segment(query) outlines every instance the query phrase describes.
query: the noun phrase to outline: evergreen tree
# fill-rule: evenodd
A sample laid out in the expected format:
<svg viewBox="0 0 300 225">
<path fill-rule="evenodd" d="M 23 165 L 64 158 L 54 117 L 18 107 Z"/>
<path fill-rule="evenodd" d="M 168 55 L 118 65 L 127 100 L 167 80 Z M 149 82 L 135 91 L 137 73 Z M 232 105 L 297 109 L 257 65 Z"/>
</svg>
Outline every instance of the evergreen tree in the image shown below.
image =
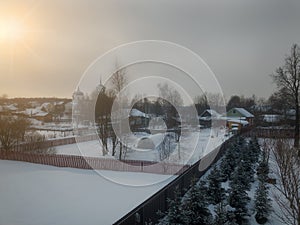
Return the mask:
<svg viewBox="0 0 300 225">
<path fill-rule="evenodd" d="M 236 221 L 238 224 L 242 224 L 245 220 L 245 216 L 249 215 L 248 214 L 247 204 L 249 203 L 250 199 L 246 191 L 246 186 L 245 177 L 241 176 L 242 173 L 239 173 L 240 170 L 237 168 L 236 172 L 235 172 L 233 180 L 230 182 L 229 199 L 229 205 L 234 208 L 233 214 L 234 214 Z"/>
<path fill-rule="evenodd" d="M 267 194 L 269 194 L 267 184 L 266 184 L 268 177 L 269 170 L 269 166 L 266 154 L 263 150 L 262 158 L 257 170 L 259 183 L 255 194 L 255 204 L 256 214 L 255 216 L 256 220 L 259 224 L 263 224 L 267 222 L 271 207 L 270 201 L 271 201 Z"/>
<path fill-rule="evenodd" d="M 225 197 L 225 191 L 221 184 L 221 177 L 220 170 L 219 170 L 216 165 L 211 171 L 207 178 L 208 184 L 208 194 L 210 203 L 215 204 L 217 204 L 221 202 Z"/>
<path fill-rule="evenodd" d="M 242 167 L 243 176 L 247 177 L 247 182 L 254 182 L 255 167 L 251 153 L 251 152 L 247 151 L 250 149 L 246 148 L 242 151 L 241 161 L 239 166 Z"/>
<path fill-rule="evenodd" d="M 259 159 L 260 154 L 261 152 L 260 147 L 258 143 L 258 141 L 256 137 L 255 137 L 251 139 L 250 140 L 248 146 L 250 154 L 251 154 L 252 163 L 257 163 Z"/>
<path fill-rule="evenodd" d="M 228 221 L 223 225 L 239 225 L 236 220 L 236 218 L 234 212 L 235 211 L 228 211 L 227 214 L 227 219 Z"/>
<path fill-rule="evenodd" d="M 179 196 L 178 190 L 176 190 L 175 193 L 175 198 L 172 200 L 168 199 L 169 208 L 168 208 L 167 212 L 163 213 L 159 213 L 161 217 L 163 218 L 159 220 L 159 225 L 187 225 L 189 221 L 187 216 L 185 212 L 182 208 L 181 201 L 182 198 L 180 197 Z"/>
<path fill-rule="evenodd" d="M 188 218 L 188 223 L 186 224 L 193 225 L 208 225 L 212 223 L 212 216 L 210 212 L 207 207 L 208 207 L 207 192 L 207 187 L 206 187 L 204 182 L 202 181 L 201 180 L 199 184 L 192 185 L 192 186 L 187 195 L 183 205 L 183 210 L 185 214 L 186 214 Z"/>
<path fill-rule="evenodd" d="M 263 180 L 261 180 L 260 179 L 259 184 L 256 190 L 255 199 L 255 206 L 256 214 L 255 216 L 256 220 L 259 224 L 263 224 L 267 222 L 270 211 L 271 206 L 270 203 L 270 198 L 268 198 L 268 188 Z"/>
<path fill-rule="evenodd" d="M 244 149 L 242 148 L 246 147 L 246 142 L 244 137 L 243 136 L 239 136 L 237 139 L 236 143 L 239 150 L 240 149 Z"/>
<path fill-rule="evenodd" d="M 215 211 L 216 215 L 214 219 L 214 225 L 223 225 L 227 223 L 228 221 L 229 223 L 227 216 L 227 211 L 225 205 L 225 203 L 224 202 L 220 202 L 217 206 Z"/>
<path fill-rule="evenodd" d="M 231 178 L 234 171 L 240 159 L 238 158 L 240 157 L 238 153 L 238 145 L 234 144 L 230 145 L 232 146 L 229 146 L 222 161 L 220 166 L 221 174 L 222 181 L 224 182 Z"/>
<path fill-rule="evenodd" d="M 264 151 L 262 154 L 262 158 L 257 169 L 257 171 L 258 179 L 264 182 L 266 182 L 268 178 L 269 168 L 269 164 L 267 160 L 266 154 Z"/>
<path fill-rule="evenodd" d="M 247 190 L 249 191 L 251 187 L 251 182 L 252 180 L 247 173 L 245 166 L 245 162 L 243 161 L 241 161 L 238 166 L 235 170 L 233 174 L 233 179 L 232 177 L 231 183 L 234 185 L 239 185 L 240 188 L 245 191 Z"/>
</svg>

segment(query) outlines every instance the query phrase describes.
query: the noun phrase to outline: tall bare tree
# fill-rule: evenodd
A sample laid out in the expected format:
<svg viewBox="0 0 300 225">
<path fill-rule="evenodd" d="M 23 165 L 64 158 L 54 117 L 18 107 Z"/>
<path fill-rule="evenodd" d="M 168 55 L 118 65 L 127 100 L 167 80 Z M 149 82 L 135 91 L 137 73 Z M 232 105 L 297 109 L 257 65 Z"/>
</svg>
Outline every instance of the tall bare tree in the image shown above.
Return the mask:
<svg viewBox="0 0 300 225">
<path fill-rule="evenodd" d="M 126 86 L 127 82 L 126 71 L 124 68 L 118 69 L 119 67 L 118 62 L 116 62 L 116 67 L 118 70 L 114 73 L 110 79 L 112 89 L 112 93 L 111 94 L 115 96 L 118 95 L 118 101 L 117 103 L 120 107 L 122 109 L 128 104 L 127 99 L 125 95 L 121 93 L 122 89 Z M 125 139 L 123 138 L 119 139 L 114 132 L 113 130 L 111 135 L 112 147 L 112 155 L 115 155 L 117 146 L 119 143 L 119 159 L 122 159 L 124 153 L 125 156 L 127 147 L 126 148 Z M 119 112 L 118 119 L 120 122 L 118 126 L 121 131 L 121 122 L 122 112 Z"/>
<path fill-rule="evenodd" d="M 273 153 L 275 157 L 276 166 L 276 170 L 275 172 L 279 178 L 278 184 L 275 184 L 276 190 L 277 188 L 279 194 L 275 194 L 275 200 L 278 205 L 281 211 L 278 215 L 280 219 L 284 224 L 291 225 L 300 225 L 300 160 L 297 154 L 297 150 L 291 146 L 287 140 L 277 140 L 275 143 Z"/>
<path fill-rule="evenodd" d="M 120 93 L 120 92 L 125 86 L 127 82 L 126 74 L 126 70 L 124 69 L 119 69 L 113 74 L 111 78 L 112 88 L 115 93 L 116 94 Z M 118 68 L 118 64 L 116 67 Z"/>
<path fill-rule="evenodd" d="M 299 114 L 299 100 L 300 78 L 300 49 L 297 44 L 293 44 L 291 48 L 290 55 L 287 55 L 284 62 L 284 65 L 276 70 L 276 73 L 272 75 L 272 77 L 277 86 L 280 91 L 285 91 L 287 100 L 290 99 L 296 112 L 295 124 L 294 145 L 295 148 L 299 148 L 300 127 Z M 300 148 L 298 154 L 300 157 Z"/>
<path fill-rule="evenodd" d="M 98 133 L 102 143 L 102 152 L 105 156 L 108 152 L 108 141 L 111 136 L 111 108 L 113 103 L 114 97 L 107 94 L 105 89 L 103 89 L 99 94 L 96 102 L 95 111 L 95 117 L 98 124 Z"/>
<path fill-rule="evenodd" d="M 159 96 L 160 96 L 162 100 L 167 100 L 174 106 L 182 106 L 183 104 L 183 100 L 181 94 L 174 88 L 168 85 L 168 83 L 164 83 L 162 84 L 158 84 Z"/>
</svg>

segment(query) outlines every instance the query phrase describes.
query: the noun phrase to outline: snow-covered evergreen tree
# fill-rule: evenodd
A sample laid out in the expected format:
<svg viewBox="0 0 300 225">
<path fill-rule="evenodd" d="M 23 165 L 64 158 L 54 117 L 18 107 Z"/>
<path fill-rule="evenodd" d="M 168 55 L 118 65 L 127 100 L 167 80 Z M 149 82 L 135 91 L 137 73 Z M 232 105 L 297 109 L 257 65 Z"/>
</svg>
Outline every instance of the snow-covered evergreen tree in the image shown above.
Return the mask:
<svg viewBox="0 0 300 225">
<path fill-rule="evenodd" d="M 241 161 L 238 166 L 235 170 L 232 176 L 233 176 L 231 182 L 229 182 L 233 184 L 234 185 L 239 185 L 239 189 L 240 188 L 245 191 L 247 190 L 249 191 L 251 187 L 251 182 L 253 181 L 251 175 L 250 177 L 248 173 L 246 170 L 245 166 L 245 162 L 243 161 Z"/>
<path fill-rule="evenodd" d="M 209 200 L 211 204 L 217 204 L 224 200 L 225 196 L 225 191 L 221 184 L 221 176 L 220 171 L 217 166 L 214 166 L 207 178 L 208 186 L 208 194 Z"/>
<path fill-rule="evenodd" d="M 251 138 L 248 144 L 249 154 L 250 152 L 252 163 L 257 163 L 259 159 L 260 154 L 261 152 L 260 147 L 258 143 L 258 141 L 256 137 L 252 138 Z"/>
<path fill-rule="evenodd" d="M 245 179 L 246 178 L 241 175 L 243 173 L 239 173 L 239 169 L 237 168 L 236 172 L 235 172 L 233 180 L 230 182 L 229 197 L 229 204 L 233 209 L 234 207 L 233 213 L 238 224 L 242 224 L 245 220 L 245 218 L 248 214 L 247 204 L 249 203 L 250 199 L 246 191 Z"/>
<path fill-rule="evenodd" d="M 256 214 L 255 216 L 256 220 L 259 224 L 263 224 L 267 222 L 271 207 L 270 201 L 271 201 L 269 197 L 268 196 L 268 188 L 266 184 L 262 179 L 261 181 L 260 179 L 259 184 L 256 190 L 255 197 L 255 206 Z"/>
<path fill-rule="evenodd" d="M 226 151 L 225 155 L 221 163 L 220 168 L 222 181 L 224 182 L 232 178 L 232 173 L 233 173 L 237 165 L 240 160 L 240 157 L 238 153 L 239 150 L 238 149 L 239 146 L 235 144 L 231 144 Z"/>
<path fill-rule="evenodd" d="M 217 225 L 223 225 L 227 223 L 228 221 L 227 212 L 228 214 L 226 207 L 225 202 L 221 201 L 223 202 L 221 202 L 216 206 L 215 213 L 216 214 L 214 219 L 214 223 L 212 224 Z"/>
<path fill-rule="evenodd" d="M 266 182 L 268 178 L 269 170 L 269 163 L 267 159 L 266 153 L 263 151 L 261 160 L 258 166 L 257 171 L 258 179 L 261 181 Z"/>
<path fill-rule="evenodd" d="M 169 208 L 168 208 L 167 212 L 163 213 L 159 213 L 162 217 L 162 219 L 160 219 L 158 224 L 161 225 L 187 225 L 189 222 L 188 218 L 184 210 L 182 209 L 181 200 L 183 198 L 179 197 L 179 194 L 177 190 L 175 192 L 175 198 L 172 200 L 168 199 Z"/>
<path fill-rule="evenodd" d="M 188 223 L 186 224 L 193 225 L 207 225 L 212 224 L 213 217 L 207 207 L 208 207 L 207 192 L 207 188 L 204 181 L 200 181 L 200 183 L 198 184 L 192 185 L 192 186 L 187 195 L 183 203 L 183 210 L 185 214 L 188 218 Z"/>
<path fill-rule="evenodd" d="M 247 146 L 245 145 L 247 144 L 244 137 L 242 136 L 238 136 L 237 139 L 236 144 L 238 148 L 238 149 L 242 149 Z"/>
<path fill-rule="evenodd" d="M 249 176 L 250 179 L 253 183 L 254 179 L 255 170 L 259 157 L 259 152 L 257 152 L 257 148 L 255 147 L 252 141 L 253 140 L 250 140 L 247 146 L 248 147 L 243 148 L 241 152 L 241 160 L 243 161 L 243 165 L 247 176 Z"/>
<path fill-rule="evenodd" d="M 257 170 L 258 178 L 259 182 L 255 195 L 255 206 L 256 214 L 255 216 L 256 220 L 259 224 L 263 224 L 267 222 L 269 214 L 270 214 L 271 207 L 268 188 L 267 183 L 268 176 L 269 170 L 269 165 L 268 160 L 266 154 L 267 153 L 263 151 L 260 163 Z"/>
<path fill-rule="evenodd" d="M 227 215 L 228 221 L 223 225 L 239 225 L 236 220 L 235 216 L 234 211 L 228 211 Z"/>
</svg>

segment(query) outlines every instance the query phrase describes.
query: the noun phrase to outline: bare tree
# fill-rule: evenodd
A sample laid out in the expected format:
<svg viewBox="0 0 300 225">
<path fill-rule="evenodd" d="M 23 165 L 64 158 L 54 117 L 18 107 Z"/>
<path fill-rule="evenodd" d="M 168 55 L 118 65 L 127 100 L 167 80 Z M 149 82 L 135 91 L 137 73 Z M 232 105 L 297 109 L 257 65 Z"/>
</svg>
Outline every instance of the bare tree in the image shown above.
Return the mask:
<svg viewBox="0 0 300 225">
<path fill-rule="evenodd" d="M 197 111 L 199 115 L 203 113 L 206 109 L 210 109 L 209 108 L 208 100 L 206 94 L 201 94 L 203 95 L 196 96 L 194 99 L 195 106 Z"/>
<path fill-rule="evenodd" d="M 121 109 L 127 104 L 127 100 L 125 95 L 120 94 L 123 88 L 126 86 L 127 82 L 126 74 L 126 70 L 122 68 L 118 69 L 119 68 L 118 63 L 116 63 L 116 67 L 118 70 L 112 75 L 111 80 L 112 89 L 112 93 L 114 96 L 118 95 L 118 103 L 120 107 L 121 105 Z M 112 155 L 115 155 L 116 151 L 116 148 L 119 142 L 119 159 L 121 160 L 125 156 L 127 149 L 125 143 L 122 143 L 126 140 L 124 139 L 120 140 L 112 130 L 112 137 L 111 135 L 112 145 Z M 120 121 L 121 121 L 122 112 L 119 112 L 118 119 Z M 121 131 L 121 122 L 120 122 L 119 124 L 119 128 Z"/>
<path fill-rule="evenodd" d="M 183 100 L 179 92 L 175 89 L 171 87 L 166 83 L 162 84 L 158 84 L 159 94 L 159 95 L 161 98 L 161 100 L 166 100 L 170 102 L 173 106 L 182 106 L 183 104 Z"/>
<path fill-rule="evenodd" d="M 279 178 L 279 183 L 274 186 L 278 190 L 279 194 L 275 194 L 275 200 L 279 206 L 281 212 L 278 216 L 284 224 L 293 225 L 300 225 L 300 162 L 299 158 L 297 154 L 297 150 L 290 145 L 287 140 L 276 140 L 273 150 L 274 155 L 276 163 L 276 172 Z"/>
<path fill-rule="evenodd" d="M 30 124 L 28 120 L 21 118 L 11 117 L 7 116 L 4 116 L 0 117 L 0 142 L 3 149 L 7 151 L 7 150 L 11 150 L 19 141 L 24 140 L 25 131 L 26 131 Z"/>
<path fill-rule="evenodd" d="M 112 156 L 115 156 L 116 150 L 117 144 L 118 146 L 119 141 L 116 134 L 114 134 L 116 133 L 112 131 L 111 134 L 112 149 Z"/>
<path fill-rule="evenodd" d="M 113 74 L 111 78 L 112 88 L 116 95 L 117 94 L 121 92 L 121 91 L 125 86 L 127 82 L 126 74 L 126 70 L 125 69 L 122 69 L 118 70 Z M 118 65 L 116 65 L 116 68 L 118 68 Z"/>
<path fill-rule="evenodd" d="M 32 153 L 51 154 L 55 154 L 56 152 L 56 151 L 54 147 L 49 147 L 45 146 L 46 137 L 45 136 L 40 134 L 37 132 L 30 132 L 25 136 L 25 140 L 26 144 L 24 149 L 22 150 L 25 152 Z"/>
<path fill-rule="evenodd" d="M 102 152 L 105 156 L 108 152 L 108 140 L 111 136 L 112 131 L 111 124 L 111 110 L 114 98 L 114 96 L 109 96 L 106 92 L 104 88 L 99 94 L 96 102 L 95 111 L 95 117 L 98 124 L 98 133 L 100 140 L 101 138 L 102 146 Z"/>
<path fill-rule="evenodd" d="M 285 97 L 289 94 L 287 92 L 286 94 L 286 89 L 281 89 L 275 92 L 269 97 L 268 102 L 270 105 L 273 111 L 278 113 L 279 112 L 284 114 L 284 115 L 286 119 L 286 113 L 288 108 L 293 107 L 293 103 L 290 101 L 291 99 Z"/>
<path fill-rule="evenodd" d="M 169 158 L 170 154 L 172 153 L 171 144 L 171 140 L 170 135 L 165 135 L 161 144 L 159 153 L 160 161 L 163 161 Z"/>
<path fill-rule="evenodd" d="M 294 44 L 291 48 L 290 55 L 286 56 L 285 61 L 283 66 L 277 69 L 275 74 L 272 75 L 272 77 L 277 86 L 280 90 L 285 92 L 286 99 L 290 99 L 296 112 L 295 124 L 294 145 L 295 149 L 299 147 L 300 128 L 299 105 L 299 99 L 300 77 L 300 49 L 298 45 Z M 298 154 L 300 157 L 300 148 Z"/>
</svg>

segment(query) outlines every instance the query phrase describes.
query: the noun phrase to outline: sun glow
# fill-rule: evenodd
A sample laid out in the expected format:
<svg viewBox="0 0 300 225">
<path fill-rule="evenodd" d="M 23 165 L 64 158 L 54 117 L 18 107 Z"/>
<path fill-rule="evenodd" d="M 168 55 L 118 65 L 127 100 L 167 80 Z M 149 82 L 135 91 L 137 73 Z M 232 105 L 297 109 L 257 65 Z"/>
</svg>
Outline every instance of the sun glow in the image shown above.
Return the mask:
<svg viewBox="0 0 300 225">
<path fill-rule="evenodd" d="M 9 21 L 0 21 L 0 42 L 4 42 L 9 41 L 15 42 L 23 39 L 25 35 L 25 31 L 24 27 L 21 23 L 16 21 L 11 20 Z"/>
</svg>

